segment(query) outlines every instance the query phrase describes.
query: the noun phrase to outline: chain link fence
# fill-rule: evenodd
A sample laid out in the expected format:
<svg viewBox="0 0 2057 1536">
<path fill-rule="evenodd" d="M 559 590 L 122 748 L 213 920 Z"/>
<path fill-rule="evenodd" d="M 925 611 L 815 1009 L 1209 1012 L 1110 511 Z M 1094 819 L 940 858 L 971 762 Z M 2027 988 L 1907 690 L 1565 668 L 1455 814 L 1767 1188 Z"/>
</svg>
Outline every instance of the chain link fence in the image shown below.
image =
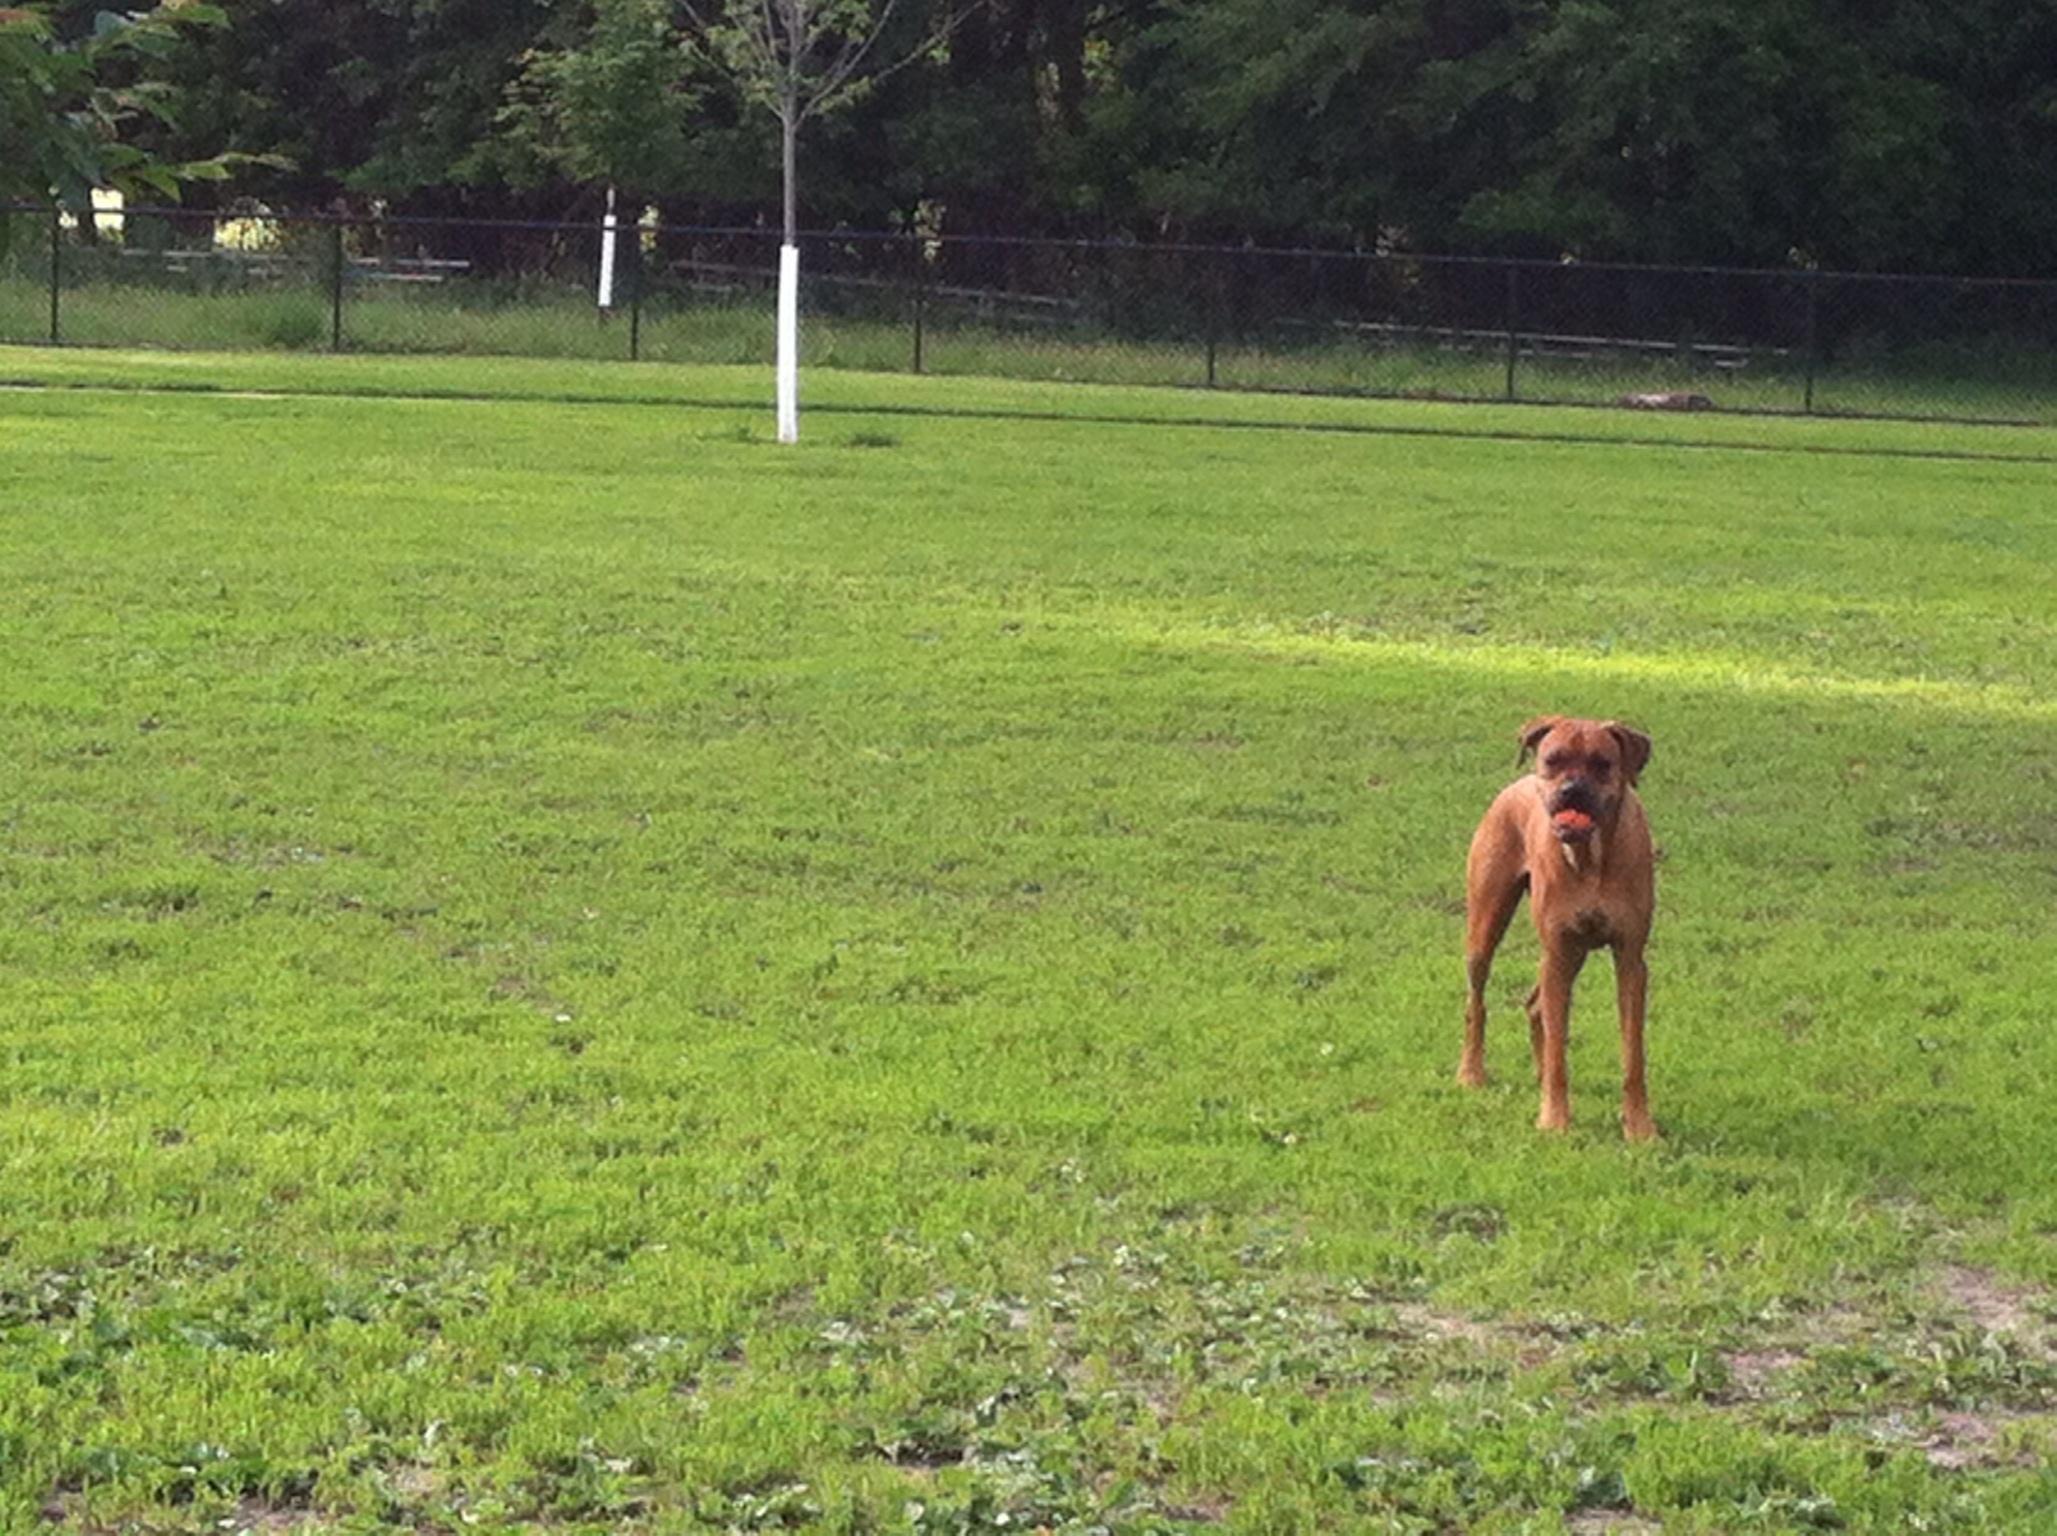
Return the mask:
<svg viewBox="0 0 2057 1536">
<path fill-rule="evenodd" d="M 2057 282 L 1428 257 L 1305 250 L 819 233 L 802 236 L 803 366 L 1056 381 L 1461 400 L 1498 400 L 2057 423 Z M 603 296 L 606 238 L 600 224 L 310 217 L 141 209 L 76 218 L 42 209 L 12 209 L 0 272 L 0 343 L 523 356 L 771 366 L 778 237 L 775 233 L 621 223 Z"/>
</svg>

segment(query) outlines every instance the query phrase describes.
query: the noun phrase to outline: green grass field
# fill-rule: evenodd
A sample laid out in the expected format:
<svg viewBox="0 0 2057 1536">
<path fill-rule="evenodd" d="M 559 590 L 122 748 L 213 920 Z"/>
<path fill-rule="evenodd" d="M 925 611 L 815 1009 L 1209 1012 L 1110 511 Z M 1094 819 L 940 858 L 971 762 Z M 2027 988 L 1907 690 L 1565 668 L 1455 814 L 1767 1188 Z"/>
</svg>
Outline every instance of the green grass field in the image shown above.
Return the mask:
<svg viewBox="0 0 2057 1536">
<path fill-rule="evenodd" d="M 755 370 L 6 351 L 0 393 L 0 688 L 12 731 L 0 858 L 0 1531 L 2030 1532 L 2057 1529 L 2057 1132 L 2052 978 L 2057 712 L 2055 433 L 1213 397 L 844 375 L 810 382 L 809 442 L 772 445 Z M 1492 1089 L 1457 1090 L 1462 851 L 1529 714 L 1619 714 L 1656 739 L 1644 795 L 1663 848 L 1650 1029 L 1657 1148 L 1619 1141 L 1608 968 L 1589 970 L 1574 1028 L 1574 1133 L 1539 1139 L 1518 1007 L 1536 948 L 1521 920 L 1493 982 Z"/>
</svg>

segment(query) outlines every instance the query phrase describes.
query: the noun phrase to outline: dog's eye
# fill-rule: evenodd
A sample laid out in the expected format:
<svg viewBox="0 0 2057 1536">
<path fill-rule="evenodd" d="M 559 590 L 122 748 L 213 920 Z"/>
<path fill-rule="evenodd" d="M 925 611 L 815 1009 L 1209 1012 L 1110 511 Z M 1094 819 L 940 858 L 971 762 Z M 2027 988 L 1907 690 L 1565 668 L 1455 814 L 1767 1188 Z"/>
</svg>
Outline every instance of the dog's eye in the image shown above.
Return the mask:
<svg viewBox="0 0 2057 1536">
<path fill-rule="evenodd" d="M 1595 778 L 1606 778 L 1612 770 L 1612 765 L 1605 760 L 1595 759 L 1592 764 L 1592 773 Z"/>
</svg>

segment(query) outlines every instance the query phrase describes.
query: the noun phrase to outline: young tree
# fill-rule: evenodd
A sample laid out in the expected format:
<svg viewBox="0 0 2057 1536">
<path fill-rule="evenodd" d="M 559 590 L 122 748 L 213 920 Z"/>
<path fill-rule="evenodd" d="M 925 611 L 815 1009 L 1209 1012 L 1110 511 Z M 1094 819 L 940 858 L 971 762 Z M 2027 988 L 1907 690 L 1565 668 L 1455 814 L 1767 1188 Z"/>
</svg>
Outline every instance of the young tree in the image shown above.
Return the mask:
<svg viewBox="0 0 2057 1536">
<path fill-rule="evenodd" d="M 538 183 L 553 175 L 606 190 L 597 300 L 603 311 L 616 305 L 617 189 L 647 196 L 676 176 L 687 149 L 686 120 L 697 95 L 684 82 L 686 56 L 672 23 L 672 0 L 586 0 L 566 10 L 541 46 L 525 51 L 494 122 L 500 134 L 475 160 L 493 165 L 517 185 Z"/>
<path fill-rule="evenodd" d="M 688 150 L 688 117 L 698 98 L 685 81 L 687 57 L 671 21 L 671 0 L 593 0 L 568 14 L 561 32 L 525 53 L 497 116 L 499 169 L 518 184 L 560 176 L 574 183 L 618 186 L 631 195 L 649 196 L 668 188 Z"/>
<path fill-rule="evenodd" d="M 782 145 L 782 240 L 778 308 L 778 436 L 784 442 L 797 441 L 798 139 L 803 125 L 858 98 L 885 74 L 940 51 L 951 29 L 981 0 L 946 1 L 891 53 L 884 46 L 902 9 L 901 0 L 680 0 L 704 55 L 747 101 L 769 110 L 780 126 Z"/>
</svg>

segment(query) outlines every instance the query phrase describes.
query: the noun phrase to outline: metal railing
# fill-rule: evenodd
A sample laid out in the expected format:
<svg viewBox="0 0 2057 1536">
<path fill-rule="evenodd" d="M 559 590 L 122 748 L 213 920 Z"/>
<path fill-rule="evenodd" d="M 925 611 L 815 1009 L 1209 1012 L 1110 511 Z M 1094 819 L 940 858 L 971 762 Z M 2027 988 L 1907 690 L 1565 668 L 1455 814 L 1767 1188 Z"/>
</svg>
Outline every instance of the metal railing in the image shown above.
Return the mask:
<svg viewBox="0 0 2057 1536">
<path fill-rule="evenodd" d="M 2057 282 L 1376 254 L 1319 250 L 832 232 L 801 237 L 805 366 L 1236 390 L 2057 423 Z M 17 207 L 0 273 L 0 343 L 502 355 L 771 365 L 778 237 L 772 231 L 621 224 L 610 307 L 596 302 L 604 229 L 599 223 L 283 216 L 146 208 L 82 218 Z"/>
</svg>

